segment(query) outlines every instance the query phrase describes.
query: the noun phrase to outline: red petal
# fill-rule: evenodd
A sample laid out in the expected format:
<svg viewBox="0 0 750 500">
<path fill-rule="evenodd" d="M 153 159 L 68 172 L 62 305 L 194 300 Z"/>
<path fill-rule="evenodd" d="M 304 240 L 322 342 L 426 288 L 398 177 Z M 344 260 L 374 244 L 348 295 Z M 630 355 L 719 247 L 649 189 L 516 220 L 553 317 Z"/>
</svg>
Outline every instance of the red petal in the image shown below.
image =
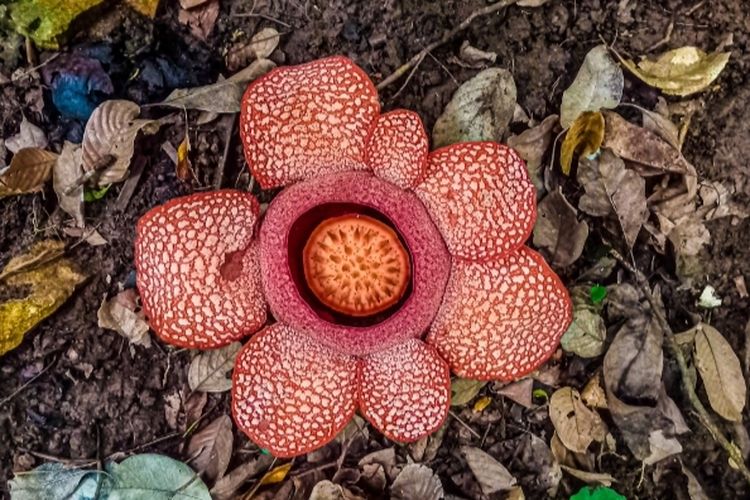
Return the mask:
<svg viewBox="0 0 750 500">
<path fill-rule="evenodd" d="M 463 377 L 482 380 L 509 380 L 521 377 L 537 368 L 553 353 L 572 318 L 572 305 L 566 288 L 540 255 L 524 246 L 502 259 L 480 263 L 455 259 L 443 304 L 431 328 L 427 341 L 436 347 L 455 373 Z"/>
<path fill-rule="evenodd" d="M 306 453 L 325 445 L 348 423 L 355 411 L 357 362 L 355 358 L 332 351 L 288 326 L 278 323 L 263 330 L 248 342 L 238 356 L 233 373 L 232 406 L 234 419 L 240 429 L 259 445 L 279 457 L 290 457 Z"/>
<path fill-rule="evenodd" d="M 434 348 L 417 339 L 411 339 L 387 350 L 372 354 L 361 359 L 360 364 L 360 385 L 358 398 L 361 412 L 368 421 L 390 439 L 400 442 L 412 442 L 437 430 L 442 424 L 447 416 L 450 399 L 450 376 L 449 367 Z"/>
<path fill-rule="evenodd" d="M 277 68 L 249 85 L 242 102 L 240 132 L 244 145 L 246 159 L 253 174 L 263 188 L 283 186 L 304 179 L 338 171 L 365 169 L 364 153 L 368 136 L 380 108 L 376 89 L 365 72 L 346 57 L 330 57 L 301 65 Z"/>
<path fill-rule="evenodd" d="M 139 220 L 136 231 L 135 260 L 138 287 L 145 311 L 155 332 L 166 342 L 190 348 L 209 348 L 222 346 L 256 331 L 266 322 L 266 305 L 260 279 L 257 244 L 253 239 L 259 207 L 255 197 L 232 189 L 180 197 L 151 210 Z"/>
<path fill-rule="evenodd" d="M 404 189 L 412 188 L 421 181 L 425 173 L 429 145 L 427 135 L 419 115 L 413 112 L 405 110 L 396 110 L 380 116 L 371 135 L 367 153 L 367 163 L 376 175 Z"/>
<path fill-rule="evenodd" d="M 453 256 L 474 260 L 494 259 L 521 246 L 531 233 L 536 216 L 536 191 L 530 180 L 524 163 L 515 151 L 503 145 L 490 142 L 476 142 L 451 145 L 432 152 L 429 157 L 426 180 L 414 189 L 432 215 L 445 240 L 449 250 Z"/>
</svg>

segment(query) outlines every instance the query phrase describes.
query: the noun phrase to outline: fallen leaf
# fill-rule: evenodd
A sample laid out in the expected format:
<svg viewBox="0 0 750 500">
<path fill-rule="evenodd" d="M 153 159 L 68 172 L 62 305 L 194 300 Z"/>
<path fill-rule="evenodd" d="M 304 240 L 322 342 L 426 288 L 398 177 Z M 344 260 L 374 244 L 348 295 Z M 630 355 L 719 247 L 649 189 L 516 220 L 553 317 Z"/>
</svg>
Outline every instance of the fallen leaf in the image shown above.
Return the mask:
<svg viewBox="0 0 750 500">
<path fill-rule="evenodd" d="M 349 490 L 340 485 L 328 480 L 322 480 L 315 484 L 307 500 L 364 500 L 362 497 L 355 495 Z"/>
<path fill-rule="evenodd" d="M 584 221 L 579 221 L 577 211 L 565 198 L 560 191 L 552 191 L 538 205 L 537 219 L 533 231 L 533 242 L 536 247 L 540 248 L 548 262 L 554 267 L 566 267 L 574 263 L 582 254 L 589 232 L 588 224 Z"/>
<path fill-rule="evenodd" d="M 204 111 L 219 113 L 236 113 L 240 111 L 240 102 L 245 89 L 249 82 L 263 75 L 275 67 L 275 63 L 266 59 L 259 59 L 246 68 L 225 80 L 209 85 L 187 89 L 175 89 L 160 105 L 184 109 L 196 109 Z"/>
<path fill-rule="evenodd" d="M 532 399 L 532 393 L 534 382 L 533 378 L 528 377 L 526 378 L 512 382 L 499 388 L 495 388 L 495 392 L 500 395 L 507 397 L 516 403 L 526 408 L 530 408 L 533 406 Z"/>
<path fill-rule="evenodd" d="M 138 298 L 134 289 L 126 289 L 119 293 L 109 300 L 104 299 L 97 313 L 99 327 L 113 330 L 128 339 L 130 343 L 148 348 L 151 346 L 151 339 L 148 333 L 149 327 L 145 320 L 145 316 L 138 305 Z"/>
<path fill-rule="evenodd" d="M 65 467 L 59 463 L 45 463 L 28 472 L 15 472 L 14 478 L 8 481 L 11 497 L 15 500 L 77 499 L 95 498 L 99 490 L 106 481 L 98 471 L 85 470 Z"/>
<path fill-rule="evenodd" d="M 577 469 L 565 465 L 561 465 L 561 469 L 576 478 L 588 484 L 599 484 L 603 486 L 610 486 L 617 481 L 613 476 L 607 473 L 602 473 L 590 472 Z"/>
<path fill-rule="evenodd" d="M 590 215 L 602 217 L 614 213 L 618 220 L 627 245 L 632 248 L 643 225 L 648 219 L 649 214 L 645 192 L 645 180 L 634 171 L 626 169 L 623 161 L 608 149 L 603 149 L 601 154 L 597 160 L 581 159 L 576 178 L 586 191 L 579 201 L 579 208 Z"/>
<path fill-rule="evenodd" d="M 558 121 L 558 115 L 550 115 L 536 126 L 526 130 L 520 134 L 510 136 L 507 140 L 507 144 L 516 150 L 526 163 L 527 169 L 532 180 L 538 192 L 543 192 L 544 188 L 544 184 L 542 174 L 542 162 L 552 142 L 554 129 Z"/>
<path fill-rule="evenodd" d="M 48 146 L 48 141 L 45 133 L 37 126 L 26 119 L 25 115 L 22 115 L 22 121 L 20 125 L 20 129 L 18 133 L 5 139 L 5 145 L 8 150 L 15 154 L 22 149 L 27 148 L 33 148 L 44 149 Z"/>
<path fill-rule="evenodd" d="M 562 143 L 560 157 L 561 169 L 564 175 L 569 175 L 571 168 L 574 155 L 578 154 L 579 156 L 584 157 L 592 155 L 598 151 L 602 144 L 604 136 L 605 121 L 601 112 L 596 111 L 594 112 L 584 112 L 579 115 L 572 124 L 568 130 Z"/>
<path fill-rule="evenodd" d="M 188 10 L 184 9 L 180 9 L 178 16 L 178 22 L 188 26 L 192 35 L 197 38 L 204 41 L 207 40 L 214 28 L 219 14 L 220 6 L 219 0 L 211 0 Z"/>
<path fill-rule="evenodd" d="M 84 185 L 78 182 L 83 173 L 82 166 L 82 149 L 80 145 L 66 141 L 53 169 L 53 187 L 58 199 L 60 208 L 73 218 L 77 227 L 82 229 L 85 225 L 84 214 Z"/>
<path fill-rule="evenodd" d="M 126 0 L 126 4 L 136 11 L 145 16 L 152 19 L 154 18 L 158 9 L 160 0 Z"/>
<path fill-rule="evenodd" d="M 474 68 L 480 68 L 495 63 L 497 56 L 495 52 L 484 51 L 473 46 L 466 40 L 464 40 L 459 50 L 459 57 L 457 61 L 462 66 Z"/>
<path fill-rule="evenodd" d="M 687 174 L 691 170 L 689 165 L 678 149 L 672 146 L 656 134 L 646 129 L 633 124 L 623 118 L 615 112 L 604 112 L 605 128 L 603 146 L 610 149 L 621 158 L 649 168 L 638 170 L 643 175 L 657 175 L 666 173 Z"/>
<path fill-rule="evenodd" d="M 232 431 L 233 427 L 231 418 L 226 415 L 221 415 L 192 436 L 188 445 L 187 452 L 192 459 L 192 465 L 210 481 L 215 481 L 224 476 L 232 456 L 233 436 Z"/>
<path fill-rule="evenodd" d="M 191 9 L 198 6 L 202 5 L 208 2 L 210 0 L 179 0 L 180 6 L 184 9 Z"/>
<path fill-rule="evenodd" d="M 140 114 L 140 108 L 136 103 L 125 100 L 108 100 L 99 105 L 93 112 L 86 125 L 82 142 L 83 154 L 82 158 L 84 170 L 88 172 L 100 171 L 95 183 L 99 186 L 119 182 L 127 177 L 135 146 L 135 141 L 138 133 L 149 125 L 159 123 L 155 121 L 135 118 Z"/>
<path fill-rule="evenodd" d="M 700 323 L 696 326 L 695 349 L 695 362 L 706 390 L 711 407 L 721 416 L 730 421 L 737 422 L 741 421 L 746 399 L 746 386 L 739 359 L 731 346 L 718 330 L 706 323 Z"/>
<path fill-rule="evenodd" d="M 488 382 L 469 379 L 459 378 L 453 378 L 451 385 L 451 390 L 452 394 L 451 399 L 451 406 L 461 406 L 466 404 L 471 401 L 486 384 Z"/>
<path fill-rule="evenodd" d="M 577 355 L 583 358 L 592 358 L 601 355 L 604 351 L 604 343 L 606 336 L 606 326 L 602 317 L 592 308 L 584 304 L 574 304 L 573 321 L 561 339 L 561 346 L 566 351 Z"/>
<path fill-rule="evenodd" d="M 621 101 L 624 83 L 624 78 L 622 69 L 610 56 L 606 45 L 598 45 L 588 52 L 572 84 L 563 92 L 560 115 L 560 122 L 563 128 L 569 128 L 583 112 L 598 112 L 602 109 L 611 109 L 617 107 Z"/>
<path fill-rule="evenodd" d="M 683 473 L 686 477 L 688 481 L 687 487 L 690 500 L 710 500 L 710 499 L 703 489 L 700 483 L 694 474 L 680 461 L 681 469 Z"/>
<path fill-rule="evenodd" d="M 633 104 L 629 104 L 637 108 L 642 114 L 642 123 L 644 128 L 656 134 L 676 150 L 680 151 L 681 147 L 679 130 L 676 124 L 671 121 L 668 117 L 658 112 L 659 106 L 656 111 L 651 111 Z M 662 107 L 666 109 L 667 105 L 661 96 L 659 101 L 664 103 Z"/>
<path fill-rule="evenodd" d="M 253 54 L 256 59 L 265 59 L 269 57 L 279 45 L 279 39 L 280 35 L 276 29 L 269 27 L 262 29 L 254 35 L 251 39 L 249 46 L 252 50 Z"/>
<path fill-rule="evenodd" d="M 243 345 L 238 342 L 234 342 L 224 347 L 200 352 L 191 362 L 188 372 L 188 383 L 192 391 L 215 392 L 225 392 L 231 388 L 231 380 L 225 377 L 226 372 L 232 369 L 236 357 Z"/>
<path fill-rule="evenodd" d="M 698 302 L 698 306 L 704 309 L 711 309 L 719 307 L 722 305 L 722 299 L 718 296 L 714 287 L 710 285 L 706 285 L 702 291 L 699 297 Z"/>
<path fill-rule="evenodd" d="M 433 140 L 435 148 L 459 142 L 478 141 L 501 141 L 514 112 L 516 101 L 516 87 L 512 75 L 508 70 L 500 68 L 491 68 L 482 71 L 459 87 L 435 124 L 433 131 Z"/>
<path fill-rule="evenodd" d="M 523 465 L 527 471 L 533 471 L 535 476 L 535 488 L 539 488 L 545 490 L 548 498 L 558 498 L 557 492 L 562 476 L 562 471 L 549 446 L 540 438 L 533 434 L 529 433 L 521 439 L 520 444 L 515 454 Z"/>
<path fill-rule="evenodd" d="M 25 148 L 18 151 L 13 157 L 9 166 L 0 173 L 0 198 L 6 196 L 32 193 L 40 190 L 51 176 L 58 155 L 49 151 L 37 148 Z"/>
<path fill-rule="evenodd" d="M 87 229 L 76 227 L 63 227 L 63 232 L 68 236 L 76 238 L 82 238 L 87 243 L 92 246 L 100 246 L 107 245 L 108 241 L 95 229 Z"/>
<path fill-rule="evenodd" d="M 595 441 L 600 442 L 604 441 L 607 431 L 606 425 L 596 411 L 591 410 L 581 401 L 581 397 L 578 391 L 570 387 L 564 387 L 555 391 L 550 399 L 549 408 L 550 418 L 559 438 L 565 446 L 572 451 L 580 453 L 586 452 L 590 444 Z"/>
<path fill-rule="evenodd" d="M 11 298 L 0 303 L 0 356 L 13 349 L 21 343 L 25 334 L 54 312 L 71 296 L 77 285 L 84 281 L 86 277 L 71 260 L 60 257 L 65 247 L 62 242 L 51 240 L 44 240 L 36 243 L 24 253 L 11 259 L 0 274 L 0 278 L 10 287 L 28 288 L 26 295 L 21 298 Z"/>
<path fill-rule="evenodd" d="M 416 464 L 407 464 L 401 471 L 392 484 L 390 491 L 392 500 L 431 500 L 443 498 L 444 494 L 443 488 L 439 478 L 430 468 L 424 465 Z"/>
<path fill-rule="evenodd" d="M 587 383 L 581 393 L 582 399 L 587 406 L 597 408 L 606 409 L 607 407 L 606 394 L 600 383 L 600 378 L 598 375 L 591 378 Z"/>
<path fill-rule="evenodd" d="M 509 490 L 518 483 L 515 478 L 504 466 L 489 454 L 476 447 L 462 446 L 461 452 L 485 495 L 491 495 L 496 492 Z"/>
<path fill-rule="evenodd" d="M 190 467 L 183 463 L 166 456 L 155 454 L 142 454 L 129 457 L 120 463 L 109 462 L 105 467 L 107 474 L 112 483 L 110 489 L 102 494 L 103 498 L 119 499 L 138 498 L 181 500 L 211 500 L 211 496 L 203 480 Z"/>
<path fill-rule="evenodd" d="M 489 406 L 492 402 L 492 398 L 488 396 L 485 396 L 476 401 L 476 402 L 473 407 L 473 411 L 477 413 L 481 412 Z"/>
<path fill-rule="evenodd" d="M 719 52 L 708 54 L 702 50 L 691 46 L 687 46 L 665 52 L 654 60 L 643 58 L 637 65 L 631 60 L 624 59 L 618 55 L 624 66 L 637 77 L 649 85 L 657 88 L 670 95 L 685 96 L 705 90 L 719 75 L 726 65 L 730 56 L 730 52 Z"/>
<path fill-rule="evenodd" d="M 80 15 L 91 10 L 104 2 L 104 0 L 67 0 L 63 2 L 59 0 L 18 0 L 10 5 L 10 17 L 17 30 L 34 41 L 38 47 L 48 49 L 57 49 L 61 37 L 68 29 L 71 23 Z"/>
<path fill-rule="evenodd" d="M 288 462 L 288 463 L 278 466 L 268 472 L 262 477 L 260 481 L 260 485 L 264 485 L 275 484 L 282 482 L 286 477 L 293 465 L 293 462 Z"/>
<path fill-rule="evenodd" d="M 270 466 L 273 461 L 273 456 L 261 454 L 255 458 L 235 468 L 216 482 L 210 492 L 214 500 L 231 500 L 237 498 L 237 492 L 247 480 L 255 476 Z"/>
<path fill-rule="evenodd" d="M 188 181 L 194 177 L 191 162 L 189 158 L 190 147 L 189 134 L 186 126 L 186 132 L 184 137 L 177 149 L 176 155 L 177 153 L 176 174 L 177 178 L 183 181 Z"/>
<path fill-rule="evenodd" d="M 515 4 L 521 7 L 539 7 L 544 5 L 550 0 L 520 0 Z"/>
</svg>

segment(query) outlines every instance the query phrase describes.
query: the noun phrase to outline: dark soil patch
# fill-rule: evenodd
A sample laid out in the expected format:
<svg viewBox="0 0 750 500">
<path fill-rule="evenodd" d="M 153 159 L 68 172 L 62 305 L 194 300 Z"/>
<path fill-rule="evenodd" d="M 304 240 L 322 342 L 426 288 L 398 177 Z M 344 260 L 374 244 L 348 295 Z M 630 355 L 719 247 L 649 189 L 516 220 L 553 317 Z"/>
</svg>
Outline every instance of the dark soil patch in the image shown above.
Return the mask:
<svg viewBox="0 0 750 500">
<path fill-rule="evenodd" d="M 45 373 L 0 408 L 0 498 L 7 496 L 6 483 L 13 469 L 26 470 L 45 460 L 39 453 L 62 458 L 94 460 L 134 448 L 179 430 L 168 418 L 170 403 L 188 391 L 186 377 L 190 353 L 157 343 L 150 349 L 131 347 L 115 333 L 97 328 L 97 310 L 104 295 L 116 293 L 120 284 L 133 285 L 133 238 L 136 219 L 151 207 L 190 190 L 175 175 L 173 165 L 159 148 L 165 137 L 178 144 L 181 132 L 178 126 L 144 142 L 137 152 L 146 162 L 140 184 L 125 210 L 117 210 L 118 185 L 101 200 L 88 205 L 88 220 L 110 243 L 103 247 L 75 246 L 70 254 L 91 276 L 71 300 L 27 337 L 21 346 L 0 359 L 0 400 L 45 369 Z M 570 84 L 586 52 L 604 38 L 625 54 L 640 55 L 663 37 L 671 20 L 675 27 L 667 47 L 693 45 L 713 50 L 728 33 L 735 37 L 730 64 L 721 76 L 719 89 L 704 95 L 706 106 L 693 120 L 684 153 L 705 180 L 739 179 L 745 189 L 739 201 L 750 201 L 750 182 L 746 158 L 750 145 L 747 129 L 750 59 L 750 16 L 742 0 L 706 2 L 692 12 L 680 1 L 607 2 L 598 0 L 552 1 L 540 8 L 513 8 L 476 21 L 463 37 L 476 47 L 498 53 L 498 65 L 510 69 L 517 83 L 519 104 L 537 120 L 558 111 L 562 92 Z M 486 2 L 478 0 L 356 2 L 348 0 L 324 2 L 290 2 L 273 0 L 263 12 L 292 26 L 282 30 L 280 63 L 298 63 L 332 54 L 346 54 L 360 64 L 377 82 Z M 223 67 L 223 50 L 238 36 L 247 38 L 271 21 L 253 17 L 231 17 L 229 12 L 247 10 L 246 2 L 224 0 L 218 25 L 208 43 L 197 42 L 176 20 L 176 2 L 167 1 L 154 25 L 128 13 L 111 38 L 118 73 L 126 76 L 142 61 L 163 56 L 190 69 L 192 85 L 214 81 Z M 733 282 L 737 275 L 750 279 L 750 219 L 734 227 L 724 220 L 711 224 L 712 242 L 705 255 L 706 280 L 719 291 L 725 303 L 710 319 L 740 354 L 745 353 L 745 325 L 750 315 L 747 298 L 741 298 Z M 481 416 L 465 409 L 459 416 L 478 429 L 490 428 L 484 448 L 502 460 L 520 480 L 528 499 L 544 497 L 544 486 L 516 457 L 528 431 L 549 442 L 552 430 L 545 411 L 528 412 L 499 397 Z M 459 84 L 477 72 L 448 62 L 461 43 L 461 38 L 428 56 L 402 89 L 403 79 L 382 93 L 385 110 L 402 107 L 418 111 L 429 130 Z M 4 263 L 42 235 L 57 236 L 54 192 L 0 200 L 0 262 Z M 645 469 L 624 449 L 621 456 L 605 457 L 602 468 L 618 479 L 617 489 L 629 498 L 687 498 L 686 481 L 675 458 Z M 693 432 L 681 440 L 685 449 L 681 457 L 697 475 L 711 498 L 744 498 L 750 493 L 740 476 L 726 465 L 726 457 L 690 412 L 685 412 Z M 23 111 L 56 138 L 71 133 L 71 126 L 49 113 L 49 100 L 41 114 L 30 94 L 41 90 L 20 84 L 1 88 L 0 130 L 4 137 L 15 133 Z M 447 491 L 462 494 L 455 481 L 469 472 L 454 450 L 474 438 L 454 419 L 432 467 L 438 472 Z M 197 175 L 207 185 L 222 155 L 224 134 L 210 125 L 190 131 L 198 154 Z M 676 289 L 676 284 L 665 289 L 665 301 L 675 330 L 696 311 L 694 293 Z M 240 146 L 233 139 L 223 184 L 247 186 Z M 117 86 L 118 94 L 141 102 L 159 100 L 169 89 L 148 88 L 122 79 Z M 561 381 L 581 385 L 600 365 L 564 358 Z M 670 261 L 643 246 L 635 250 L 650 269 L 673 276 Z M 144 448 L 184 459 L 178 437 Z M 631 81 L 625 98 L 649 105 L 654 93 Z M 229 412 L 228 394 L 209 397 L 210 417 Z M 577 490 L 582 484 L 566 476 L 560 487 L 561 498 Z M 685 408 L 675 382 L 669 393 Z"/>
</svg>

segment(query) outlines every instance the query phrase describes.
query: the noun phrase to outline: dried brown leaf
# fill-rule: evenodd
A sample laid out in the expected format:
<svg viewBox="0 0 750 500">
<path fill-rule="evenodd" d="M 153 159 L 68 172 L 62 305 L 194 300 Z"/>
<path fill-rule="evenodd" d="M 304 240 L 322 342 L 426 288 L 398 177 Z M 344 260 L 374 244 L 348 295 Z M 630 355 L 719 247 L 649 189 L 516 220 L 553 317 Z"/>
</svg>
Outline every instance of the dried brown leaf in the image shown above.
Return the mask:
<svg viewBox="0 0 750 500">
<path fill-rule="evenodd" d="M 37 148 L 25 148 L 18 151 L 13 157 L 9 166 L 0 173 L 0 198 L 6 196 L 32 193 L 41 190 L 46 182 L 51 177 L 53 168 L 57 159 L 58 155 L 49 151 Z"/>
<path fill-rule="evenodd" d="M 534 379 L 529 377 L 512 382 L 494 391 L 499 394 L 507 397 L 518 404 L 526 408 L 530 408 L 533 406 L 532 399 L 532 394 Z"/>
<path fill-rule="evenodd" d="M 215 392 L 225 392 L 231 388 L 231 381 L 225 376 L 226 372 L 232 369 L 236 357 L 243 345 L 238 342 L 234 342 L 224 347 L 201 352 L 192 360 L 188 371 L 188 383 L 192 391 Z"/>
<path fill-rule="evenodd" d="M 188 10 L 184 8 L 180 9 L 178 16 L 178 22 L 188 26 L 192 35 L 201 40 L 207 40 L 214 28 L 219 14 L 220 6 L 219 0 L 212 0 L 198 4 Z"/>
<path fill-rule="evenodd" d="M 701 323 L 696 326 L 695 349 L 695 362 L 706 390 L 710 404 L 715 411 L 725 419 L 736 422 L 741 421 L 746 399 L 747 390 L 739 359 L 731 346 L 719 331 L 707 324 Z"/>
<path fill-rule="evenodd" d="M 61 209 L 74 218 L 77 228 L 83 228 L 85 224 L 84 217 L 84 185 L 78 182 L 83 173 L 82 164 L 82 149 L 80 145 L 65 141 L 61 152 L 53 169 L 53 187 L 58 199 Z"/>
<path fill-rule="evenodd" d="M 149 327 L 145 320 L 145 316 L 138 305 L 135 289 L 127 289 L 119 293 L 111 299 L 103 301 L 97 313 L 99 327 L 113 330 L 128 339 L 130 343 L 148 348 L 151 344 L 151 339 L 148 333 Z"/>
<path fill-rule="evenodd" d="M 235 468 L 216 482 L 210 493 L 215 500 L 232 500 L 238 498 L 236 493 L 243 485 L 247 481 L 269 467 L 274 460 L 272 456 L 263 454 Z"/>
<path fill-rule="evenodd" d="M 391 500 L 433 500 L 438 498 L 442 498 L 444 494 L 442 485 L 437 475 L 427 466 L 416 464 L 410 464 L 405 466 L 396 478 L 391 486 Z"/>
<path fill-rule="evenodd" d="M 48 142 L 46 135 L 42 129 L 27 120 L 25 115 L 22 115 L 22 120 L 18 133 L 5 139 L 5 145 L 8 150 L 15 154 L 22 149 L 27 148 L 31 148 L 46 149 Z"/>
<path fill-rule="evenodd" d="M 578 220 L 577 211 L 565 198 L 561 191 L 552 191 L 538 204 L 538 216 L 533 232 L 533 241 L 535 246 L 541 249 L 548 262 L 554 267 L 565 267 L 571 265 L 581 256 L 589 233 L 589 228 L 587 222 Z"/>
<path fill-rule="evenodd" d="M 607 473 L 602 473 L 590 472 L 577 469 L 565 465 L 561 465 L 562 470 L 576 478 L 588 484 L 593 484 L 606 486 L 610 486 L 617 481 L 613 476 Z"/>
<path fill-rule="evenodd" d="M 605 439 L 607 431 L 606 425 L 598 414 L 594 411 L 589 409 L 582 401 L 578 391 L 570 387 L 564 387 L 555 391 L 550 399 L 549 410 L 550 418 L 561 441 L 567 448 L 575 452 L 584 453 L 593 441 L 601 442 Z"/>
<path fill-rule="evenodd" d="M 553 137 L 553 133 L 558 121 L 558 115 L 550 115 L 537 125 L 517 135 L 510 136 L 507 140 L 507 144 L 516 150 L 526 163 L 531 179 L 538 191 L 543 191 L 544 187 L 542 175 L 542 162 L 544 157 L 552 142 Z"/>
<path fill-rule="evenodd" d="M 231 418 L 226 415 L 221 415 L 191 437 L 188 447 L 187 452 L 193 459 L 192 465 L 198 472 L 203 473 L 208 480 L 214 481 L 224 476 L 230 461 L 232 453 L 233 437 L 232 430 L 233 426 Z"/>
<path fill-rule="evenodd" d="M 584 112 L 579 115 L 571 125 L 566 134 L 561 147 L 560 160 L 562 173 L 566 176 L 570 174 L 573 159 L 576 154 L 581 157 L 585 157 L 596 153 L 602 145 L 605 124 L 603 116 L 601 112 L 597 111 L 595 112 Z"/>
</svg>

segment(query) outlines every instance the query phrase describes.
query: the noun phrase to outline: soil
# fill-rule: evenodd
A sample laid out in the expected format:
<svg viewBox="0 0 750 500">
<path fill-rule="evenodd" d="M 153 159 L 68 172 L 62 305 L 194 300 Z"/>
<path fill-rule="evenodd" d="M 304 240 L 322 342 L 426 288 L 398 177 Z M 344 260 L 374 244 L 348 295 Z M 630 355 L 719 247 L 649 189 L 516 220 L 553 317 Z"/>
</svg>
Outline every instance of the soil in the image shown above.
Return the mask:
<svg viewBox="0 0 750 500">
<path fill-rule="evenodd" d="M 11 470 L 27 470 L 51 458 L 96 460 L 158 440 L 183 428 L 184 412 L 173 418 L 174 401 L 187 394 L 187 369 L 192 353 L 155 342 L 151 348 L 132 347 L 116 333 L 97 327 L 97 310 L 104 296 L 134 283 L 133 244 L 135 221 L 151 207 L 192 189 L 176 177 L 174 167 L 160 147 L 165 140 L 179 144 L 180 126 L 141 141 L 137 154 L 146 162 L 140 182 L 124 211 L 116 206 L 122 184 L 112 188 L 102 200 L 87 204 L 87 220 L 110 244 L 102 246 L 75 245 L 69 256 L 84 265 L 90 278 L 58 312 L 29 334 L 20 347 L 0 358 L 0 401 L 44 370 L 43 374 L 0 407 L 0 498 L 6 498 Z M 670 22 L 675 23 L 670 40 L 659 49 L 693 45 L 711 50 L 732 34 L 732 58 L 714 90 L 702 95 L 706 105 L 694 116 L 683 152 L 705 180 L 726 180 L 745 187 L 738 200 L 746 204 L 750 199 L 750 181 L 746 158 L 750 140 L 744 121 L 750 111 L 750 15 L 742 0 L 707 2 L 657 1 L 552 0 L 540 8 L 513 8 L 478 19 L 454 42 L 442 46 L 425 59 L 406 84 L 404 78 L 381 93 L 384 109 L 405 108 L 419 112 L 429 131 L 457 86 L 477 72 L 451 62 L 463 39 L 481 49 L 498 53 L 497 64 L 512 71 L 518 88 L 518 102 L 530 116 L 540 120 L 559 109 L 562 92 L 571 83 L 586 52 L 604 39 L 624 54 L 643 55 L 666 35 Z M 249 2 L 222 0 L 219 22 L 207 42 L 199 42 L 177 20 L 177 2 L 165 0 L 154 23 L 127 12 L 106 39 L 121 74 L 126 75 L 141 62 L 159 55 L 176 62 L 187 61 L 193 85 L 212 82 L 225 70 L 223 54 L 236 38 L 246 39 L 263 26 L 273 26 L 283 33 L 280 49 L 272 57 L 282 64 L 299 63 L 332 54 L 344 54 L 358 62 L 377 83 L 425 46 L 487 3 L 483 0 L 389 0 L 373 3 L 338 0 L 306 2 L 270 0 L 256 10 L 286 25 L 264 18 L 231 16 L 249 9 Z M 750 316 L 748 297 L 742 298 L 733 281 L 740 275 L 750 280 L 750 218 L 734 226 L 726 220 L 710 223 L 712 240 L 704 256 L 705 275 L 696 288 L 711 283 L 725 301 L 709 318 L 742 357 L 746 355 L 745 326 Z M 518 459 L 519 447 L 530 432 L 548 442 L 553 432 L 545 411 L 525 411 L 501 396 L 481 416 L 464 409 L 458 416 L 480 430 L 494 424 L 483 448 L 502 461 L 519 480 L 528 498 L 544 498 L 544 483 Z M 51 189 L 42 194 L 4 198 L 0 203 L 0 264 L 42 236 L 58 236 L 55 196 Z M 696 475 L 710 498 L 748 498 L 750 492 L 739 474 L 727 465 L 726 456 L 689 411 L 684 411 L 692 432 L 681 442 L 685 450 L 679 457 Z M 687 485 L 677 457 L 643 468 L 624 448 L 618 455 L 604 456 L 602 468 L 617 478 L 616 489 L 629 498 L 688 498 Z M 55 139 L 74 133 L 76 127 L 55 116 L 48 94 L 39 114 L 38 87 L 23 83 L 2 87 L 0 122 L 2 138 L 15 133 L 23 111 Z M 670 323 L 676 331 L 693 323 L 696 292 L 679 288 L 670 259 L 640 244 L 633 253 L 655 274 L 671 277 L 662 283 Z M 463 495 L 460 478 L 469 473 L 455 449 L 473 438 L 452 418 L 437 456 L 429 465 L 438 473 L 447 492 Z M 205 185 L 212 180 L 224 148 L 224 132 L 212 124 L 191 129 L 198 179 Z M 559 381 L 579 387 L 601 365 L 555 356 L 562 370 Z M 224 186 L 248 186 L 241 149 L 233 138 L 224 174 Z M 154 90 L 122 79 L 115 92 L 143 102 L 162 99 L 168 88 Z M 625 100 L 651 106 L 657 95 L 628 78 Z M 140 448 L 186 459 L 179 436 Z M 229 411 L 229 395 L 209 395 L 208 419 Z M 557 496 L 566 498 L 583 484 L 566 475 Z M 69 43 L 69 47 L 90 43 L 97 33 L 85 32 Z M 683 410 L 687 406 L 675 382 L 668 390 Z M 575 279 L 576 269 L 559 270 L 568 283 Z M 246 437 L 236 434 L 237 450 L 248 449 Z M 367 450 L 348 459 L 354 464 Z M 371 440 L 384 441 L 373 431 Z M 242 462 L 238 451 L 232 464 Z"/>
</svg>

